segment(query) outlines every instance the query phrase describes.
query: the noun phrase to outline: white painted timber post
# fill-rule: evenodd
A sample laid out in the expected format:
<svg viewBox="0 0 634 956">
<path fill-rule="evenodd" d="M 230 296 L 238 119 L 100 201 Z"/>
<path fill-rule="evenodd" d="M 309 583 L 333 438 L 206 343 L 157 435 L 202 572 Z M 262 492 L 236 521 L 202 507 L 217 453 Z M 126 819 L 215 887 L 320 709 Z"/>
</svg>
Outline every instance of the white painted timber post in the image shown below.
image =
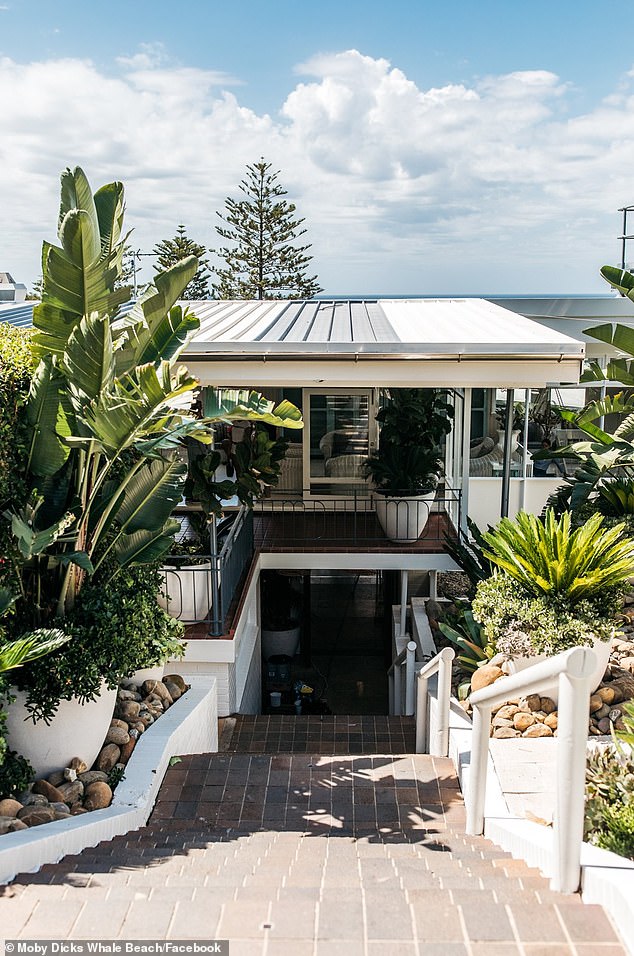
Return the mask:
<svg viewBox="0 0 634 956">
<path fill-rule="evenodd" d="M 417 644 L 413 641 L 408 641 L 407 648 L 405 666 L 405 678 L 406 682 L 405 689 L 405 716 L 412 716 L 415 712 L 415 663 Z"/>
<path fill-rule="evenodd" d="M 473 743 L 469 773 L 466 825 L 466 833 L 470 835 L 482 835 L 484 827 L 484 811 L 489 742 L 492 712 L 492 705 L 487 704 L 474 705 L 473 714 L 473 726 L 472 739 Z"/>
<path fill-rule="evenodd" d="M 452 662 L 455 656 L 453 648 L 443 648 L 438 655 L 439 661 L 436 710 L 435 717 L 430 731 L 429 748 L 429 754 L 436 756 L 447 756 L 449 751 L 449 721 L 451 690 Z"/>
<path fill-rule="evenodd" d="M 401 591 L 400 614 L 400 637 L 405 637 L 407 630 L 407 614 L 408 592 L 408 570 L 401 570 Z"/>
<path fill-rule="evenodd" d="M 564 893 L 575 893 L 579 889 L 581 872 L 580 865 L 581 846 L 583 839 L 588 710 L 590 692 L 587 661 L 579 659 L 570 661 L 568 671 L 560 674 L 559 681 L 556 806 L 554 825 L 555 855 L 555 868 L 551 883 L 552 890 Z M 592 651 L 588 650 L 588 655 L 593 656 Z"/>
<path fill-rule="evenodd" d="M 402 714 L 402 694 L 401 671 L 401 666 L 397 662 L 394 666 L 393 675 L 393 706 L 392 711 L 393 715 L 398 716 Z"/>
<path fill-rule="evenodd" d="M 419 672 L 416 679 L 416 740 L 415 747 L 416 753 L 428 753 L 427 740 L 428 706 L 428 679 L 423 673 Z"/>
</svg>

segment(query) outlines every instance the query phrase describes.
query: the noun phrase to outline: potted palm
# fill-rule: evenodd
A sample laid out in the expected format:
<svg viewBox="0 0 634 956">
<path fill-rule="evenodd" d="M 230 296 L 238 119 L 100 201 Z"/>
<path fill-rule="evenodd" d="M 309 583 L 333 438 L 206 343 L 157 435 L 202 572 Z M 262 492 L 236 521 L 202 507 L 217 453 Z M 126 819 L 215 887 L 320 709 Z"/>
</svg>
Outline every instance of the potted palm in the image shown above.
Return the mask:
<svg viewBox="0 0 634 956">
<path fill-rule="evenodd" d="M 485 555 L 496 568 L 492 577 L 478 583 L 472 610 L 498 654 L 504 655 L 510 665 L 507 669 L 512 672 L 575 646 L 591 646 L 597 657 L 597 667 L 592 679 L 592 690 L 598 686 L 606 669 L 617 615 L 629 580 L 634 574 L 634 541 L 624 535 L 623 524 L 605 529 L 601 514 L 595 514 L 582 527 L 572 528 L 570 512 L 565 512 L 558 520 L 550 508 L 543 520 L 521 511 L 514 520 L 503 518 L 496 528 L 483 533 Z"/>
<path fill-rule="evenodd" d="M 429 517 L 431 501 L 435 498 L 437 484 L 442 465 L 442 441 L 451 430 L 453 407 L 447 402 L 445 393 L 437 389 L 391 389 L 385 403 L 377 415 L 377 420 L 381 426 L 378 451 L 366 461 L 366 471 L 375 484 L 377 517 L 387 537 L 394 542 L 415 542 L 422 533 Z"/>
</svg>

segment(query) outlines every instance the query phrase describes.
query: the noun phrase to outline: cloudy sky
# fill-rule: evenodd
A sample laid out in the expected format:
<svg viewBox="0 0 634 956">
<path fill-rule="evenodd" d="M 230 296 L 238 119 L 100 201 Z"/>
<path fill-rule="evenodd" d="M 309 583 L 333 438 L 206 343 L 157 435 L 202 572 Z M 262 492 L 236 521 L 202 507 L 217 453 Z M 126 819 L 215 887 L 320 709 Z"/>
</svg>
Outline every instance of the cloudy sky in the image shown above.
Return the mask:
<svg viewBox="0 0 634 956">
<path fill-rule="evenodd" d="M 174 0 L 84 0 L 0 0 L 0 267 L 30 285 L 38 275 L 41 240 L 55 238 L 59 173 L 65 166 L 83 165 L 94 187 L 118 178 L 126 185 L 128 223 L 134 247 L 147 252 L 184 222 L 189 235 L 206 246 L 214 246 L 216 213 L 244 175 L 244 165 L 263 156 L 273 164 L 306 223 L 320 282 L 328 294 L 531 294 L 604 292 L 597 268 L 620 260 L 620 207 L 634 202 L 634 54 L 627 37 L 632 20 L 632 0 L 443 0 L 322 0 L 318 2 Z"/>
</svg>

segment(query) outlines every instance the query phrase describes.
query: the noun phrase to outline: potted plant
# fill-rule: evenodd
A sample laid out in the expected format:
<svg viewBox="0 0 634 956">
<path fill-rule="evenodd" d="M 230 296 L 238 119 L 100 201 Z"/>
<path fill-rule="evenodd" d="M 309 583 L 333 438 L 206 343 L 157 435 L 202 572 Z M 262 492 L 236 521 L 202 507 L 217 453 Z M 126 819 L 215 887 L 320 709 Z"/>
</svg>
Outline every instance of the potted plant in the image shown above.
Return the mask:
<svg viewBox="0 0 634 956">
<path fill-rule="evenodd" d="M 261 604 L 262 624 L 261 637 L 262 657 L 266 662 L 271 656 L 280 655 L 294 657 L 298 652 L 301 634 L 301 622 L 302 598 L 294 583 L 296 576 L 278 571 L 271 570 L 261 573 Z"/>
<path fill-rule="evenodd" d="M 445 393 L 438 389 L 391 389 L 385 403 L 376 416 L 381 426 L 378 451 L 366 461 L 366 472 L 373 480 L 377 494 L 376 501 L 376 513 L 386 536 L 393 541 L 416 541 L 420 536 L 428 520 L 431 502 L 434 498 L 442 463 L 442 441 L 451 430 L 453 407 L 447 402 Z"/>
<path fill-rule="evenodd" d="M 591 646 L 599 659 L 592 680 L 592 690 L 600 683 L 607 665 L 616 619 L 629 578 L 634 574 L 634 541 L 624 536 L 623 524 L 604 529 L 602 515 L 594 514 L 583 527 L 572 528 L 570 512 L 565 512 L 559 519 L 550 508 L 543 520 L 521 511 L 514 520 L 503 518 L 496 528 L 483 533 L 485 555 L 497 567 L 493 576 L 479 583 L 473 605 L 474 616 L 482 625 L 497 654 L 502 654 L 512 663 L 509 672 L 532 664 L 540 659 L 580 645 Z"/>
</svg>

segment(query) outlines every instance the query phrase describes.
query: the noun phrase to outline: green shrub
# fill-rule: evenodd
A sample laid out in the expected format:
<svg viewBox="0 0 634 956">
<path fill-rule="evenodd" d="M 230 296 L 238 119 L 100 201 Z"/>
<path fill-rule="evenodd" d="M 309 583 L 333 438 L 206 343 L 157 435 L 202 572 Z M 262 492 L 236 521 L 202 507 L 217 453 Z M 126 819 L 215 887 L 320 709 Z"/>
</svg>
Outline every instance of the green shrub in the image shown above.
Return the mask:
<svg viewBox="0 0 634 956">
<path fill-rule="evenodd" d="M 0 322 L 0 515 L 7 506 L 24 500 L 26 496 L 26 451 L 28 439 L 27 426 L 22 413 L 28 394 L 33 365 L 33 360 L 30 349 L 30 333 L 23 329 L 16 328 L 5 322 Z M 6 523 L 0 520 L 0 583 L 12 584 L 11 570 L 12 564 L 7 559 L 14 546 Z"/>
<path fill-rule="evenodd" d="M 4 760 L 0 767 L 0 799 L 15 796 L 26 790 L 34 778 L 34 770 L 26 759 L 12 750 L 7 750 L 4 756 Z"/>
<path fill-rule="evenodd" d="M 520 512 L 514 520 L 503 518 L 496 528 L 483 534 L 487 547 L 484 553 L 500 570 L 515 580 L 526 593 L 533 596 L 558 595 L 572 603 L 608 593 L 621 587 L 626 580 L 634 574 L 634 541 L 623 537 L 623 527 L 619 525 L 608 529 L 602 527 L 603 517 L 599 514 L 593 515 L 582 527 L 572 528 L 570 512 L 565 512 L 558 520 L 552 510 L 548 510 L 543 520 L 526 512 Z"/>
<path fill-rule="evenodd" d="M 456 611 L 452 614 L 448 614 L 446 620 L 438 623 L 439 628 L 444 637 L 457 646 L 461 653 L 456 657 L 464 674 L 471 674 L 482 664 L 489 660 L 493 655 L 493 648 L 482 625 L 474 619 L 470 606 L 465 602 L 456 602 Z"/>
<path fill-rule="evenodd" d="M 72 638 L 62 650 L 23 667 L 15 674 L 16 686 L 28 692 L 27 707 L 35 718 L 50 720 L 56 710 L 60 700 L 76 697 L 83 701 L 94 699 L 100 690 L 103 679 L 109 688 L 116 688 L 121 678 L 139 669 L 182 655 L 184 648 L 182 640 L 183 625 L 158 606 L 156 598 L 162 581 L 157 565 L 122 569 L 106 584 L 98 577 L 84 585 L 74 608 L 64 620 L 64 629 Z"/>
<path fill-rule="evenodd" d="M 497 651 L 512 656 L 528 656 L 536 654 L 555 654 L 578 645 L 592 645 L 594 639 L 609 640 L 614 632 L 614 618 L 621 605 L 621 591 L 613 589 L 608 594 L 575 602 L 571 605 L 565 596 L 555 594 L 536 597 L 526 593 L 510 575 L 499 574 L 479 584 L 473 603 L 473 615 L 482 625 L 488 640 Z"/>
<path fill-rule="evenodd" d="M 586 775 L 585 839 L 597 845 L 623 856 L 634 857 L 634 760 L 632 751 L 609 746 L 595 749 L 588 757 Z"/>
</svg>

